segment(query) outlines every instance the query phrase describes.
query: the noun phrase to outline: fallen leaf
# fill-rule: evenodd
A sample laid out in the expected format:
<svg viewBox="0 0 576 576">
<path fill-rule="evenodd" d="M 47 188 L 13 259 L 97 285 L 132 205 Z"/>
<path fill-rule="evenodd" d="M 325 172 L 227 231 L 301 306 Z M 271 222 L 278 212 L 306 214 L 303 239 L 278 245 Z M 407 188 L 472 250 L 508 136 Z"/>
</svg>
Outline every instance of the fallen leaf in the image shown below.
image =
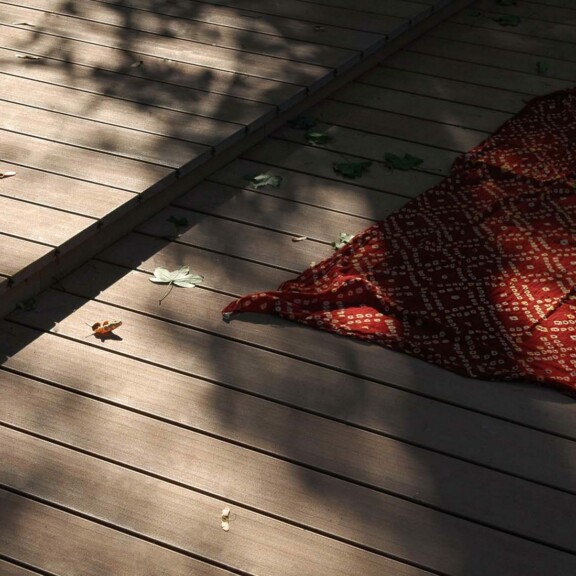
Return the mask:
<svg viewBox="0 0 576 576">
<path fill-rule="evenodd" d="M 507 26 L 514 27 L 518 26 L 521 22 L 521 18 L 515 15 L 502 15 L 491 19 L 496 22 L 502 26 Z"/>
<path fill-rule="evenodd" d="M 154 275 L 150 279 L 151 282 L 163 284 L 168 284 L 169 288 L 165 295 L 159 300 L 159 305 L 168 296 L 174 286 L 185 288 L 192 288 L 203 281 L 203 276 L 189 273 L 189 266 L 184 266 L 178 270 L 170 271 L 161 267 L 157 267 L 154 271 Z"/>
<path fill-rule="evenodd" d="M 105 320 L 102 322 L 97 322 L 91 325 L 87 324 L 92 328 L 92 333 L 86 336 L 86 338 L 93 335 L 99 337 L 103 338 L 108 336 L 111 332 L 123 325 L 122 321 L 118 320 L 108 321 L 110 320 Z"/>
<path fill-rule="evenodd" d="M 279 187 L 282 181 L 282 177 L 274 175 L 264 174 L 260 174 L 258 175 L 245 175 L 243 179 L 250 181 L 255 190 L 266 186 Z"/>
<path fill-rule="evenodd" d="M 368 169 L 372 165 L 372 161 L 363 161 L 361 162 L 345 162 L 333 163 L 333 169 L 336 173 L 341 175 L 341 176 L 354 179 L 359 177 L 363 175 Z"/>
<path fill-rule="evenodd" d="M 174 216 L 171 216 L 165 220 L 171 223 L 177 228 L 182 228 L 187 226 L 189 222 L 187 218 L 183 217 L 179 218 Z"/>
<path fill-rule="evenodd" d="M 309 144 L 316 145 L 324 145 L 332 139 L 330 135 L 326 133 L 312 130 L 308 130 L 305 136 L 306 140 Z"/>
<path fill-rule="evenodd" d="M 31 311 L 36 309 L 37 305 L 35 298 L 34 299 L 33 297 L 26 300 L 19 302 L 18 301 L 17 307 L 22 310 L 25 311 Z"/>
<path fill-rule="evenodd" d="M 314 127 L 318 123 L 315 117 L 303 115 L 300 115 L 295 118 L 288 121 L 288 125 L 293 128 L 299 130 L 309 130 Z"/>
<path fill-rule="evenodd" d="M 31 27 L 36 27 L 36 25 L 35 24 L 23 21 L 24 22 L 16 22 L 12 25 L 18 26 L 16 25 Z"/>
<path fill-rule="evenodd" d="M 423 163 L 423 159 L 417 157 L 409 154 L 405 153 L 403 157 L 396 155 L 392 153 L 385 153 L 385 164 L 388 168 L 393 169 L 401 170 L 405 171 L 410 170 L 418 166 Z"/>
<path fill-rule="evenodd" d="M 336 250 L 340 249 L 341 248 L 350 242 L 354 236 L 346 233 L 340 233 L 338 240 L 335 241 L 331 243 L 332 247 Z"/>
<path fill-rule="evenodd" d="M 21 59 L 30 60 L 41 60 L 42 58 L 37 56 L 22 54 L 18 54 L 14 57 Z"/>
<path fill-rule="evenodd" d="M 549 67 L 547 63 L 542 61 L 538 61 L 536 64 L 536 69 L 539 74 L 544 74 L 548 71 Z"/>
<path fill-rule="evenodd" d="M 292 237 L 292 242 L 300 242 L 305 240 L 308 238 L 305 236 L 298 236 L 296 237 Z"/>
<path fill-rule="evenodd" d="M 16 173 L 15 171 L 7 170 L 3 170 L 5 171 L 0 171 L 0 179 L 11 177 L 16 175 Z"/>
</svg>

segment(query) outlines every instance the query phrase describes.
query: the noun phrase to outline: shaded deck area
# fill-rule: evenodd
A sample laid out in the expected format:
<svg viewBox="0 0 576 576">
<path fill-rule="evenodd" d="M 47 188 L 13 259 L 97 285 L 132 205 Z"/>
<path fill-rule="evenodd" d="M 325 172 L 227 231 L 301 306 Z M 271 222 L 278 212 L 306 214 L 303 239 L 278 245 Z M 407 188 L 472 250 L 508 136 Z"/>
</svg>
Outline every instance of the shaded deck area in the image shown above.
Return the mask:
<svg viewBox="0 0 576 576">
<path fill-rule="evenodd" d="M 10 576 L 126 575 L 431 576 L 572 576 L 576 571 L 575 518 L 576 466 L 576 409 L 573 399 L 532 384 L 475 381 L 461 377 L 409 357 L 270 317 L 247 316 L 223 323 L 220 310 L 236 296 L 273 287 L 333 252 L 331 244 L 342 232 L 354 234 L 397 209 L 446 175 L 453 160 L 489 135 L 534 96 L 573 86 L 576 70 L 576 11 L 561 0 L 519 1 L 516 7 L 483 0 L 449 18 L 305 112 L 330 139 L 319 146 L 308 141 L 304 130 L 286 124 L 241 153 L 38 296 L 26 300 L 2 321 L 0 340 L 0 574 Z M 103 192 L 129 193 L 119 187 L 12 161 L 13 171 L 88 186 L 82 197 L 110 202 Z M 185 265 L 205 279 L 195 289 L 174 288 L 159 305 L 166 289 L 149 281 L 158 265 L 173 270 Z M 123 177 L 126 161 L 149 171 L 153 190 L 162 164 L 101 151 Z M 355 181 L 335 175 L 332 164 L 343 160 L 373 162 L 368 173 Z M 382 161 L 386 152 L 419 156 L 424 162 L 412 171 L 390 171 Z M 87 337 L 89 323 L 119 319 L 124 323 L 110 338 Z M 90 215 L 94 238 L 108 229 L 105 214 L 124 213 L 125 227 L 131 222 L 128 207 Z M 255 189 L 244 176 L 265 173 L 283 178 L 280 185 Z M 229 10 L 262 3 L 227 1 L 185 3 Z M 327 14 L 326 6 L 351 6 L 343 0 L 299 2 Z M 146 153 L 145 133 L 126 144 L 134 156 Z M 73 171 L 82 167 L 54 151 L 52 158 Z M 2 199 L 7 185 L 18 194 L 17 176 L 0 180 Z M 518 16 L 517 26 L 501 26 L 502 15 Z M 143 59 L 129 70 L 144 75 L 147 63 Z M 355 2 L 375 11 L 387 2 Z M 229 530 L 223 530 L 222 510 L 229 508 Z M 168 167 L 162 178 L 176 178 L 177 167 Z M 41 217 L 27 226 L 31 234 L 40 229 Z M 293 3 L 270 3 L 276 10 L 288 10 Z M 10 22 L 32 22 L 29 16 L 12 16 Z M 60 207 L 66 217 L 88 217 Z M 131 190 L 134 197 L 153 193 Z M 174 121 L 180 131 L 191 127 Z M 4 237 L 25 241 L 10 232 Z"/>
</svg>

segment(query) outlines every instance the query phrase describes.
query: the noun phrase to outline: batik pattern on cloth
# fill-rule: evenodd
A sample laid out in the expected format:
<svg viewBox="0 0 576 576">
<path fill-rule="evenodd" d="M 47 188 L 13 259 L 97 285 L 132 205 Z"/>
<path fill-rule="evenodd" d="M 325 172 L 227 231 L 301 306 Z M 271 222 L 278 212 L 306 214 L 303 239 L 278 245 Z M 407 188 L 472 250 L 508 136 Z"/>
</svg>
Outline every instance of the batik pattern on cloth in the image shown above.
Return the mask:
<svg viewBox="0 0 576 576">
<path fill-rule="evenodd" d="M 351 336 L 405 352 L 464 375 L 488 379 L 524 379 L 576 389 L 576 90 L 567 90 L 533 100 L 523 111 L 503 125 L 495 134 L 455 162 L 448 177 L 391 216 L 358 235 L 334 255 L 281 285 L 278 290 L 249 295 L 233 302 L 224 309 L 225 314 L 244 311 L 273 314 L 345 336 Z"/>
</svg>

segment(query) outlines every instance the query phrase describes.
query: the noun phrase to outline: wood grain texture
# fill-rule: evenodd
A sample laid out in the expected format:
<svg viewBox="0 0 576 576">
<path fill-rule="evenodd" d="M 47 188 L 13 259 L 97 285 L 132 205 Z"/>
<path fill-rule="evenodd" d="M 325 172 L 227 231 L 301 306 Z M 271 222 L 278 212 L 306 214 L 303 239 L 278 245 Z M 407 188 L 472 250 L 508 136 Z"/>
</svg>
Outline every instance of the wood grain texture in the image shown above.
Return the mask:
<svg viewBox="0 0 576 576">
<path fill-rule="evenodd" d="M 370 52 L 375 45 L 382 41 L 382 35 L 367 32 L 362 29 L 357 30 L 345 27 L 329 26 L 322 30 L 301 19 L 278 16 L 243 10 L 241 6 L 237 7 L 229 7 L 190 0 L 176 0 L 160 7 L 152 0 L 127 0 L 122 4 L 143 10 L 196 21 L 205 22 L 241 30 L 309 42 L 316 44 L 362 52 Z M 118 0 L 100 0 L 117 8 Z"/>
<path fill-rule="evenodd" d="M 26 274 L 34 263 L 43 259 L 53 254 L 53 247 L 35 243 L 27 240 L 6 235 L 3 232 L 0 236 L 0 273 L 6 277 L 14 278 L 18 279 L 20 275 Z M 4 282 L 2 282 L 4 290 L 6 287 Z"/>
<path fill-rule="evenodd" d="M 20 201 L 0 196 L 0 229 L 5 234 L 16 236 L 24 236 L 27 240 L 55 247 L 65 244 L 70 238 L 79 234 L 95 224 L 93 219 L 52 209 L 48 207 L 35 205 Z"/>
<path fill-rule="evenodd" d="M 0 182 L 0 194 L 6 198 L 11 198 L 74 213 L 79 213 L 87 217 L 101 219 L 121 205 L 129 202 L 135 198 L 135 194 L 130 192 L 121 190 L 52 173 L 49 164 L 43 169 L 29 168 L 25 166 L 2 161 L 1 169 L 15 171 L 17 176 L 4 179 Z M 29 161 L 29 158 L 20 157 L 23 162 Z"/>
<path fill-rule="evenodd" d="M 575 566 L 574 559 L 569 555 L 418 506 L 311 470 L 301 468 L 246 449 L 203 436 L 81 397 L 70 398 L 67 392 L 20 380 L 17 385 L 24 398 L 32 400 L 0 406 L 2 420 L 14 423 L 23 431 L 32 425 L 38 431 L 38 410 L 59 412 L 58 406 L 69 405 L 64 418 L 46 418 L 40 428 L 43 436 L 65 442 L 119 463 L 128 463 L 144 472 L 165 477 L 219 499 L 266 512 L 328 534 L 335 534 L 347 540 L 396 557 L 417 560 L 420 565 L 447 572 L 457 570 L 460 564 L 454 555 L 445 555 L 439 550 L 438 529 L 458 550 L 479 546 L 486 552 L 494 550 L 479 567 L 469 566 L 469 574 L 485 574 L 486 569 L 500 570 L 502 574 L 516 574 L 519 569 L 535 575 L 546 567 L 567 575 Z M 339 510 L 337 524 L 325 511 L 335 507 Z M 406 540 L 409 534 L 419 542 L 418 550 L 413 549 Z M 94 435 L 95 421 L 106 435 Z M 354 508 L 341 506 L 342 502 L 354 502 Z M 130 455 L 123 449 L 129 438 Z M 280 500 L 277 496 L 279 492 L 286 496 Z"/>
<path fill-rule="evenodd" d="M 63 3 L 59 0 L 32 0 L 26 3 L 28 7 L 47 11 L 51 13 L 85 19 L 90 22 L 97 22 L 112 25 L 125 30 L 146 32 L 173 39 L 186 40 L 251 53 L 266 55 L 296 62 L 301 62 L 339 69 L 350 65 L 361 57 L 358 51 L 347 50 L 333 46 L 301 41 L 284 37 L 280 32 L 274 36 L 268 32 L 264 35 L 253 30 L 244 30 L 197 20 L 204 12 L 205 6 L 188 3 L 184 11 L 171 15 L 150 11 L 142 8 L 142 2 L 116 4 L 94 3 L 88 4 L 76 0 Z M 170 7 L 163 7 L 170 12 Z"/>
<path fill-rule="evenodd" d="M 312 86 L 330 74 L 330 70 L 321 66 L 275 58 L 265 55 L 242 52 L 227 48 L 161 35 L 103 24 L 70 16 L 46 13 L 38 23 L 34 31 L 29 34 L 29 49 L 34 49 L 37 37 L 43 37 L 50 42 L 58 41 L 65 45 L 67 39 L 83 42 L 89 51 L 92 45 L 100 45 L 117 50 L 120 50 L 138 60 L 150 57 L 160 61 L 165 60 L 220 70 L 269 80 L 273 80 L 300 85 Z M 22 20 L 27 21 L 38 17 L 35 11 L 13 6 L 6 6 L 2 13 L 2 23 Z"/>
<path fill-rule="evenodd" d="M 435 28 L 431 34 L 432 36 L 497 48 L 511 50 L 539 57 L 545 57 L 556 58 L 572 62 L 576 62 L 576 55 L 570 44 L 535 37 L 521 34 L 511 34 L 501 29 L 486 28 L 479 26 L 461 24 L 454 20 L 450 20 Z"/>
<path fill-rule="evenodd" d="M 170 576 L 180 576 L 184 574 L 198 574 L 202 576 L 226 576 L 231 573 L 187 556 L 95 523 L 89 520 L 5 490 L 0 489 L 0 500 L 5 521 L 0 527 L 0 547 L 8 557 L 51 574 L 80 574 L 90 576 L 104 576 L 108 574 L 123 574 L 135 576 L 145 573 L 161 573 Z M 69 486 L 73 490 L 78 491 L 80 487 Z M 29 465 L 34 468 L 35 462 Z"/>
<path fill-rule="evenodd" d="M 425 69 L 418 64 L 419 56 L 414 53 L 412 63 L 405 58 L 402 63 L 402 69 L 392 67 L 391 63 L 387 61 L 380 66 L 376 67 L 361 78 L 359 82 L 390 89 L 397 90 L 403 93 L 417 94 L 478 107 L 480 112 L 486 109 L 515 114 L 525 105 L 525 95 L 505 89 L 497 89 L 447 78 L 441 76 L 446 67 L 443 60 L 430 61 L 430 66 Z M 413 64 L 416 70 L 411 70 Z"/>
<path fill-rule="evenodd" d="M 152 538 L 161 544 L 173 547 L 179 552 L 192 553 L 213 562 L 234 567 L 239 566 L 248 574 L 274 573 L 296 574 L 320 574 L 329 567 L 337 574 L 344 575 L 362 562 L 372 574 L 395 574 L 394 569 L 405 575 L 422 576 L 422 572 L 334 541 L 324 537 L 307 533 L 294 527 L 247 510 L 224 499 L 212 498 L 179 486 L 41 441 L 16 432 L 0 428 L 0 434 L 7 440 L 18 440 L 23 450 L 21 455 L 8 457 L 13 473 L 2 479 L 11 488 L 25 487 L 35 496 L 75 511 L 79 511 L 103 522 L 113 520 L 116 525 L 136 535 Z M 228 504 L 233 512 L 230 531 L 226 533 L 221 529 L 221 510 Z M 224 574 L 223 570 L 195 561 L 202 574 Z M 41 456 L 44 474 L 35 473 L 34 464 Z M 69 486 L 82 486 L 81 490 L 62 490 L 62 484 Z M 118 508 L 118 499 L 124 503 Z"/>
<path fill-rule="evenodd" d="M 570 83 L 552 78 L 543 77 L 529 72 L 520 72 L 502 69 L 496 67 L 462 61 L 455 58 L 446 59 L 446 58 L 419 52 L 411 52 L 407 50 L 394 55 L 387 61 L 388 65 L 397 68 L 407 68 L 413 71 L 427 73 L 431 67 L 436 69 L 440 77 L 467 82 L 501 90 L 509 90 L 512 85 L 514 90 L 525 95 L 525 99 L 558 89 L 570 88 Z"/>
<path fill-rule="evenodd" d="M 304 95 L 303 87 L 265 79 L 241 75 L 229 71 L 208 69 L 204 67 L 148 55 L 145 60 L 138 54 L 95 44 L 87 44 L 81 41 L 70 39 L 63 40 L 46 34 L 35 35 L 28 30 L 0 24 L 2 47 L 13 52 L 13 58 L 17 54 L 30 54 L 43 58 L 42 66 L 56 66 L 68 70 L 69 63 L 91 68 L 93 77 L 99 78 L 99 69 L 107 71 L 151 80 L 181 87 L 237 97 L 275 105 L 279 105 Z M 40 62 L 17 59 L 22 67 L 37 66 Z"/>
<path fill-rule="evenodd" d="M 245 127 L 240 125 L 156 107 L 149 107 L 139 104 L 73 89 L 60 87 L 45 83 L 2 74 L 0 78 L 3 87 L 2 100 L 55 113 L 60 125 L 68 122 L 68 117 L 81 118 L 102 124 L 90 132 L 97 138 L 106 138 L 106 130 L 111 131 L 119 127 L 138 132 L 130 132 L 132 141 L 137 140 L 146 146 L 146 138 L 151 134 L 190 143 L 188 154 L 195 154 L 194 143 L 215 147 L 228 145 L 242 137 Z M 171 154 L 170 141 L 166 140 L 166 155 Z M 117 139 L 121 140 L 122 131 L 118 131 Z M 158 148 L 165 148 L 162 143 Z"/>
</svg>

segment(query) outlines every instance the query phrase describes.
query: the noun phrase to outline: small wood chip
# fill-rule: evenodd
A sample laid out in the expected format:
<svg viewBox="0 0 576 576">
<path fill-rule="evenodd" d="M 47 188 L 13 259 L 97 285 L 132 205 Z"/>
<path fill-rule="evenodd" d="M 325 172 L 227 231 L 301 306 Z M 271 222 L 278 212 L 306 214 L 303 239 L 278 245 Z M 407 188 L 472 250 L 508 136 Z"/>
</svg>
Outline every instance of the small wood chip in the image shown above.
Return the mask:
<svg viewBox="0 0 576 576">
<path fill-rule="evenodd" d="M 307 238 L 306 236 L 298 236 L 296 237 L 292 237 L 292 241 L 295 242 L 300 242 L 308 239 Z"/>
<path fill-rule="evenodd" d="M 229 531 L 230 527 L 229 523 L 230 519 L 230 509 L 227 507 L 222 510 L 221 519 L 221 525 L 223 530 L 225 531 Z"/>
<path fill-rule="evenodd" d="M 16 172 L 14 171 L 6 170 L 4 171 L 0 171 L 0 179 L 11 177 L 16 175 Z"/>
</svg>

